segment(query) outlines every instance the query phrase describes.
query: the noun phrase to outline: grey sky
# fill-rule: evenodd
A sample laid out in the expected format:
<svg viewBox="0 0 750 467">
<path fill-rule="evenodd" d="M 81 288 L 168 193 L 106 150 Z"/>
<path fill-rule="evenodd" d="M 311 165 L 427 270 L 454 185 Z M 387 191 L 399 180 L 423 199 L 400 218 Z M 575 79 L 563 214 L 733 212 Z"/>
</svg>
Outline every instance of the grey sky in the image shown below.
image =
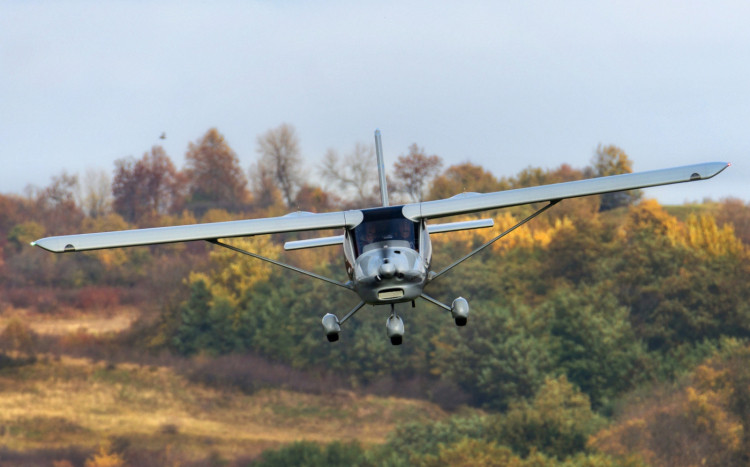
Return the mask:
<svg viewBox="0 0 750 467">
<path fill-rule="evenodd" d="M 715 160 L 728 160 L 734 165 L 712 181 L 648 190 L 647 195 L 668 203 L 734 196 L 750 201 L 750 2 L 637 1 L 609 2 L 398 2 L 389 0 L 374 2 L 317 1 L 115 2 L 4 1 L 0 7 L 0 192 L 21 192 L 26 184 L 45 185 L 59 172 L 82 173 L 90 166 L 112 171 L 114 159 L 130 155 L 139 157 L 154 144 L 162 144 L 179 167 L 188 144 L 217 126 L 248 169 L 256 157 L 256 135 L 285 121 L 296 126 L 309 172 L 313 172 L 327 147 L 347 151 L 357 142 L 371 143 L 374 128 L 381 128 L 388 165 L 414 141 L 451 164 L 468 160 L 483 165 L 498 176 L 512 175 L 528 165 L 554 168 L 565 161 L 578 168 L 588 164 L 598 143 L 618 145 L 629 154 L 637 171 Z"/>
</svg>

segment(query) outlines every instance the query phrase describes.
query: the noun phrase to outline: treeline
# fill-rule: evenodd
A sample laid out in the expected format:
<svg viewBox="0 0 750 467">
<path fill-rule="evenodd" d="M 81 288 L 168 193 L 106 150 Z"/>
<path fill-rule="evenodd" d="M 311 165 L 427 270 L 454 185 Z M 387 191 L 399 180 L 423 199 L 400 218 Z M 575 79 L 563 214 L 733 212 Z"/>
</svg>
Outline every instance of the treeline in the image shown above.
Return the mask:
<svg viewBox="0 0 750 467">
<path fill-rule="evenodd" d="M 50 311 L 60 304 L 77 308 L 115 303 L 122 300 L 141 303 L 149 301 L 154 277 L 162 278 L 168 284 L 179 283 L 189 269 L 201 271 L 208 255 L 204 244 L 106 251 L 92 254 L 49 256 L 28 247 L 29 242 L 44 236 L 282 215 L 296 210 L 319 211 L 376 206 L 379 201 L 375 155 L 372 145 L 356 144 L 348 153 L 330 149 L 317 167 L 306 166 L 294 128 L 286 123 L 257 136 L 257 158 L 243 167 L 238 156 L 218 130 L 212 129 L 187 147 L 185 167 L 177 168 L 161 146 L 155 146 L 138 158 L 126 157 L 115 161 L 112 173 L 93 170 L 81 175 L 59 174 L 45 187 L 28 187 L 23 194 L 0 194 L 0 279 L 6 292 L 0 300 L 0 304 Z M 467 162 L 443 169 L 442 160 L 414 143 L 398 158 L 389 174 L 390 192 L 394 202 L 448 197 L 463 191 L 491 191 L 630 171 L 630 161 L 622 151 L 612 146 L 599 148 L 589 167 L 577 171 L 564 164 L 554 171 L 530 168 L 515 177 L 498 179 L 481 167 Z M 608 209 L 607 202 L 598 199 L 589 201 L 592 209 Z M 621 195 L 619 202 L 627 202 L 632 194 Z"/>
<path fill-rule="evenodd" d="M 106 175 L 56 176 L 48 187 L 30 190 L 24 195 L 0 195 L 1 307 L 54 312 L 61 307 L 103 309 L 130 302 L 151 313 L 128 342 L 148 352 L 170 351 L 183 356 L 249 354 L 301 371 L 319 371 L 324 378 L 335 375 L 351 387 L 427 398 L 453 410 L 466 403 L 486 410 L 489 416 L 402 427 L 382 450 L 350 445 L 319 446 L 303 443 L 264 457 L 267 465 L 282 465 L 287 455 L 351 459 L 363 465 L 448 465 L 494 465 L 492 459 L 502 459 L 501 465 L 639 465 L 628 456 L 635 451 L 648 462 L 659 458 L 656 419 L 628 415 L 623 398 L 644 385 L 674 384 L 708 358 L 725 358 L 705 367 L 719 373 L 729 351 L 742 349 L 750 335 L 750 257 L 750 205 L 732 199 L 691 206 L 664 207 L 633 192 L 568 200 L 429 286 L 426 292 L 447 303 L 459 295 L 467 298 L 473 310 L 467 328 L 456 328 L 446 312 L 420 301 L 415 308 L 398 305 L 407 327 L 404 345 L 393 348 L 385 337 L 383 309 L 367 307 L 345 324 L 340 343 L 330 345 L 323 337 L 319 318 L 328 311 L 342 315 L 359 301 L 352 293 L 202 243 L 126 249 L 54 256 L 28 246 L 28 242 L 46 235 L 282 215 L 298 209 L 316 211 L 374 206 L 379 202 L 373 148 L 360 144 L 344 156 L 330 149 L 319 168 L 305 168 L 293 127 L 283 125 L 258 137 L 258 160 L 247 171 L 215 128 L 187 148 L 186 166 L 178 170 L 161 148 L 155 147 L 141 157 L 118 160 L 110 184 Z M 628 172 L 632 165 L 625 152 L 613 146 L 599 146 L 588 167 L 529 168 L 513 177 L 499 178 L 469 161 L 443 169 L 442 160 L 414 144 L 400 156 L 389 175 L 392 192 L 403 201 L 443 198 L 462 192 L 486 192 Z M 748 455 L 743 409 L 729 396 L 749 392 L 740 382 L 714 397 L 726 380 L 704 371 L 699 389 L 676 389 L 689 413 L 683 416 L 706 445 L 730 450 L 729 464 Z M 493 230 L 434 235 L 434 266 L 446 265 L 497 233 Z M 283 260 L 344 280 L 340 254 L 334 247 L 288 253 Z M 239 247 L 273 258 L 281 258 L 284 235 L 232 240 Z M 491 213 L 499 232 L 531 213 L 533 205 Z M 627 439 L 628 428 L 611 425 L 608 432 L 600 431 L 613 420 L 650 426 L 652 438 Z M 702 409 L 708 418 L 692 417 Z"/>
</svg>

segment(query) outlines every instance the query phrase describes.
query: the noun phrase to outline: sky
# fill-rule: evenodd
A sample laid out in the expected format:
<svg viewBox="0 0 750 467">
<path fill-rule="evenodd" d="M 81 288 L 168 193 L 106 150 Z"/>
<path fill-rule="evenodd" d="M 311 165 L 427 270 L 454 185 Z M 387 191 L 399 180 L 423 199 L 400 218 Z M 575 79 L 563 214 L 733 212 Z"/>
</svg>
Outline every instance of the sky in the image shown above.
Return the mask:
<svg viewBox="0 0 750 467">
<path fill-rule="evenodd" d="M 366 1 L 24 1 L 0 1 L 0 193 L 22 193 L 27 185 L 44 186 L 64 170 L 82 175 L 90 168 L 113 171 L 115 159 L 141 156 L 159 143 L 180 168 L 187 148 L 214 126 L 223 134 L 246 170 L 257 160 L 257 135 L 286 122 L 296 127 L 307 171 L 313 182 L 326 149 L 348 152 L 357 142 L 372 143 L 375 128 L 382 131 L 386 165 L 391 165 L 413 142 L 444 159 L 446 166 L 467 161 L 482 165 L 497 176 L 512 176 L 528 166 L 554 168 L 565 162 L 579 169 L 589 164 L 598 144 L 622 147 L 639 171 L 710 161 L 731 161 L 732 166 L 713 180 L 648 189 L 645 194 L 669 205 L 734 196 L 750 202 L 750 1 L 640 1 Z"/>
</svg>

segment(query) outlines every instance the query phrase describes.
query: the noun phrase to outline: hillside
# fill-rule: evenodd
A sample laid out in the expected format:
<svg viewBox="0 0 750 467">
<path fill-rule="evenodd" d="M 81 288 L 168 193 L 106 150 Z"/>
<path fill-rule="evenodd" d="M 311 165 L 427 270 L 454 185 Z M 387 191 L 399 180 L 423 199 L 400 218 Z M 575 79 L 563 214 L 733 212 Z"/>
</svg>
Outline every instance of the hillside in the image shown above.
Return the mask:
<svg viewBox="0 0 750 467">
<path fill-rule="evenodd" d="M 446 413 L 433 404 L 423 401 L 360 395 L 333 387 L 325 394 L 306 394 L 280 389 L 265 389 L 249 395 L 238 390 L 213 388 L 191 382 L 167 367 L 96 363 L 80 358 L 63 357 L 57 360 L 42 358 L 32 365 L 2 368 L 0 376 L 0 465 L 19 465 L 2 461 L 11 458 L 35 459 L 37 455 L 54 460 L 66 460 L 66 452 L 93 453 L 103 446 L 113 446 L 128 459 L 142 459 L 147 452 L 153 461 L 150 465 L 177 465 L 209 458 L 230 460 L 255 457 L 263 450 L 299 440 L 327 443 L 334 441 L 357 441 L 365 445 L 385 442 L 386 436 L 401 422 L 444 419 Z"/>
</svg>

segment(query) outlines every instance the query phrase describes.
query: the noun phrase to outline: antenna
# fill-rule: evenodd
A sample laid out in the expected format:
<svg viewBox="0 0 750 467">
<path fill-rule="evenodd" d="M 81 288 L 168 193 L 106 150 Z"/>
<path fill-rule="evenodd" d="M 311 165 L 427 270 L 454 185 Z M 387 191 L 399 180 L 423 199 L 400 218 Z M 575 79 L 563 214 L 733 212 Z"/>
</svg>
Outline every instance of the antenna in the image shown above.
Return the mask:
<svg viewBox="0 0 750 467">
<path fill-rule="evenodd" d="M 376 129 L 375 134 L 375 142 L 377 159 L 379 178 L 380 189 L 382 206 L 389 206 L 387 186 L 383 155 L 382 149 L 381 134 L 379 129 Z"/>
</svg>

